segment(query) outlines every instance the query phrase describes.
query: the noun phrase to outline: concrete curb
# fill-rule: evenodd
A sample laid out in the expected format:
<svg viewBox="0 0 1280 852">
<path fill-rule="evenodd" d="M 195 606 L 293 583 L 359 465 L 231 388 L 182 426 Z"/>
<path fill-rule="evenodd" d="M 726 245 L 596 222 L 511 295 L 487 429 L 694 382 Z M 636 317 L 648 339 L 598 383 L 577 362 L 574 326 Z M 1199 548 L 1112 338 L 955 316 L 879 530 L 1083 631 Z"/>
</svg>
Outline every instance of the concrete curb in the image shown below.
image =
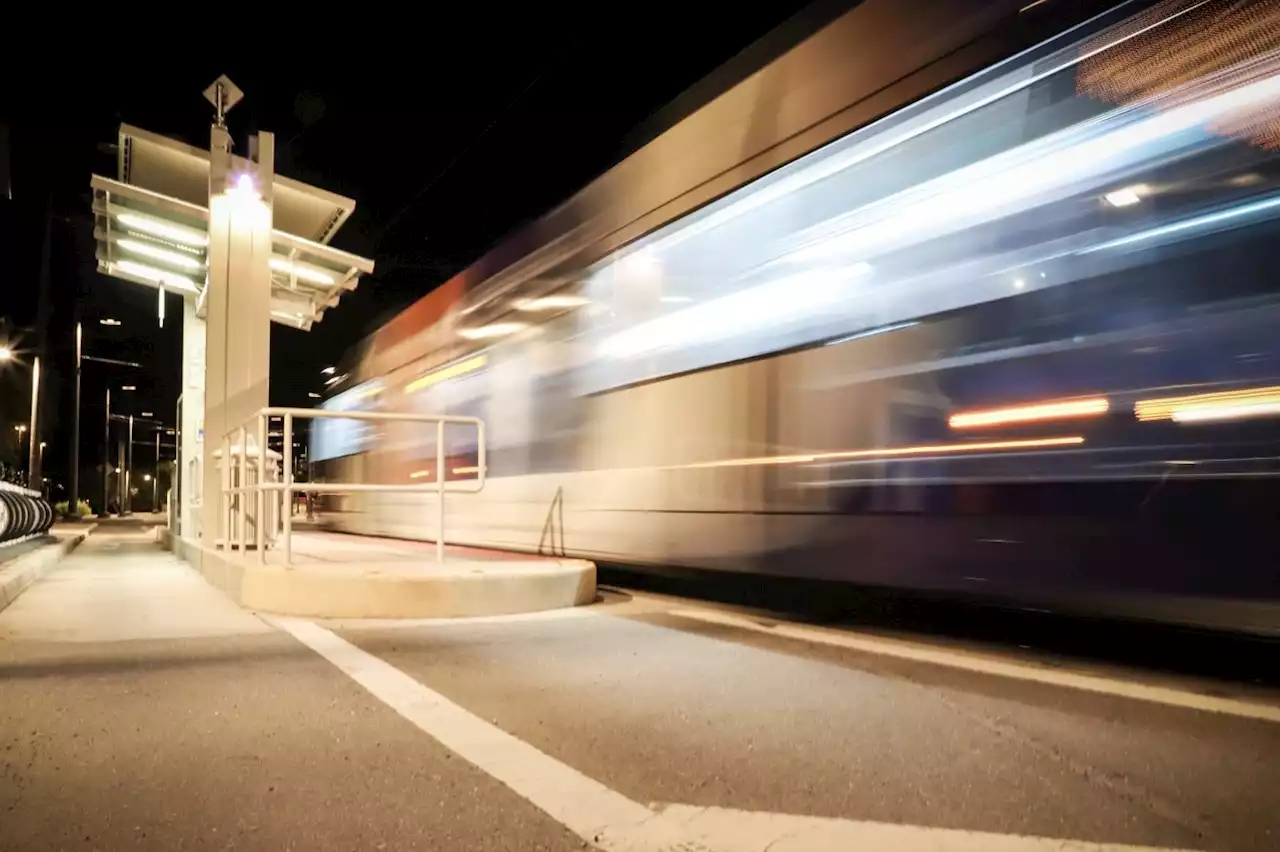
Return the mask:
<svg viewBox="0 0 1280 852">
<path fill-rule="evenodd" d="M 25 555 L 0 572 L 0 613 L 11 604 L 30 586 L 78 546 L 96 528 L 97 524 L 92 524 L 84 531 L 57 541 Z"/>
<path fill-rule="evenodd" d="M 444 574 L 381 573 L 353 567 L 349 570 L 320 570 L 316 568 L 248 565 L 243 567 L 240 603 L 248 609 L 293 617 L 398 619 L 413 618 L 459 618 L 537 612 L 591 604 L 596 594 L 596 565 L 591 561 L 572 559 L 543 562 L 512 560 L 506 563 L 454 563 L 462 567 Z M 466 571 L 468 565 L 485 570 Z"/>
</svg>

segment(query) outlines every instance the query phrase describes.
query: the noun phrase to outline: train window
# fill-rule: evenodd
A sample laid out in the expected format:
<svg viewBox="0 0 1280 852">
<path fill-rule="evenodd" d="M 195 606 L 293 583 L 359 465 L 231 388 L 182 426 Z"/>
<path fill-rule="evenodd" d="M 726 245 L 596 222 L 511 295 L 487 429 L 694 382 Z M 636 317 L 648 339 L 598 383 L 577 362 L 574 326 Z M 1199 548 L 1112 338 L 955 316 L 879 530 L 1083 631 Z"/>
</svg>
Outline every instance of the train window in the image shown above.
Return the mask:
<svg viewBox="0 0 1280 852">
<path fill-rule="evenodd" d="M 1149 264 L 1154 251 L 1180 252 L 1179 244 L 1280 214 L 1280 196 L 1272 197 L 1258 171 L 1270 161 L 1266 146 L 1253 144 L 1240 111 L 1267 107 L 1272 78 L 1255 76 L 1226 87 L 1213 75 L 1187 80 L 1175 75 L 1139 108 L 1108 103 L 1091 85 L 1112 55 L 1125 51 L 1122 32 L 1096 34 L 1084 52 L 1072 32 L 827 146 L 614 254 L 590 270 L 587 291 L 592 304 L 583 367 L 587 393 L 1007 301 L 1017 303 L 1054 288 L 1131 271 Z M 1144 312 L 1169 309 L 1176 297 L 1196 297 L 1185 288 L 1113 317 L 1116 324 L 1141 322 Z M 1018 334 L 1043 334 L 1033 326 L 1017 326 Z"/>
</svg>

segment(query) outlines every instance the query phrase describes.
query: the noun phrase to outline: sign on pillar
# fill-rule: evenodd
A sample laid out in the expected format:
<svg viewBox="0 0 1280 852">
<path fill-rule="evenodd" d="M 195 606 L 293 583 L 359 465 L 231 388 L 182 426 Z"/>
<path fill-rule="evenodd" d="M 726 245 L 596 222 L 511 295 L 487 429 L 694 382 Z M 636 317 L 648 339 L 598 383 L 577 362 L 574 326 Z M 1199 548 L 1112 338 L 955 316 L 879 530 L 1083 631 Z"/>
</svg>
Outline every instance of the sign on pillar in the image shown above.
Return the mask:
<svg viewBox="0 0 1280 852">
<path fill-rule="evenodd" d="M 210 148 L 208 279 L 206 283 L 203 486 L 201 531 L 206 548 L 226 538 L 220 496 L 222 489 L 218 462 L 214 458 L 229 431 L 248 424 L 250 435 L 256 435 L 256 425 L 247 421 L 268 403 L 270 347 L 270 273 L 274 136 L 263 132 L 252 140 L 249 159 L 234 155 L 228 131 L 220 121 L 212 127 Z M 231 460 L 222 453 L 222 465 Z M 256 440 L 247 442 L 251 452 Z"/>
</svg>

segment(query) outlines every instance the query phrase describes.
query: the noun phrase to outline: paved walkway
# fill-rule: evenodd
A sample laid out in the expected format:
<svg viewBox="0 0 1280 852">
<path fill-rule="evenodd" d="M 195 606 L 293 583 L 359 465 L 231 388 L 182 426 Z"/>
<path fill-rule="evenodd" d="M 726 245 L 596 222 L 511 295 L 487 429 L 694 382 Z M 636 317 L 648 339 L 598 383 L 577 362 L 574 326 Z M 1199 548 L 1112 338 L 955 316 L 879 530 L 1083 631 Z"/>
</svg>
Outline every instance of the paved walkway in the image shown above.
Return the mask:
<svg viewBox="0 0 1280 852">
<path fill-rule="evenodd" d="M 593 608 L 472 620 L 362 623 L 264 619 L 238 608 L 157 545 L 140 524 L 107 524 L 0 616 L 0 850 L 576 850 L 591 848 L 632 852 L 818 852 L 859 849 L 997 852 L 1159 849 L 1274 850 L 1280 833 L 1280 727 L 1262 704 L 1216 696 L 1194 686 L 1145 691 L 1111 673 L 1090 679 L 1009 659 L 995 663 L 838 632 L 780 625 L 658 598 L 611 596 Z"/>
</svg>

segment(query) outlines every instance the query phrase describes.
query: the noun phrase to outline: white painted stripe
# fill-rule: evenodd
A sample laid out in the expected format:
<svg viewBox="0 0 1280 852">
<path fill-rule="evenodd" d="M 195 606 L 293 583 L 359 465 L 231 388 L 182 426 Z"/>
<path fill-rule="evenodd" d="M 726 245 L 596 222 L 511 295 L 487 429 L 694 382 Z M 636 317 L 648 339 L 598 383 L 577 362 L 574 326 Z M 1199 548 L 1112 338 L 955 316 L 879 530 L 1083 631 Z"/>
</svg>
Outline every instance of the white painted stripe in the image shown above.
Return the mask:
<svg viewBox="0 0 1280 852">
<path fill-rule="evenodd" d="M 764 852 L 847 850 L 853 848 L 956 852 L 1043 852 L 1066 849 L 1082 852 L 1128 852 L 1155 847 L 1135 847 L 901 825 L 837 820 L 676 805 L 653 809 L 631 800 L 478 717 L 394 667 L 313 622 L 272 616 L 269 620 L 329 661 L 354 681 L 441 744 L 503 784 L 598 849 L 614 852 Z"/>
<path fill-rule="evenodd" d="M 670 615 L 792 639 L 1014 679 L 1029 681 L 1189 709 L 1280 723 L 1280 705 L 1207 695 L 1189 691 L 1004 660 L 978 654 L 928 647 L 841 631 L 782 623 L 763 625 L 747 617 L 727 612 L 698 609 L 671 609 Z"/>
<path fill-rule="evenodd" d="M 457 705 L 387 663 L 313 623 L 297 619 L 272 618 L 276 624 L 340 669 L 365 689 L 437 741 L 493 777 L 576 834 L 601 849 L 628 852 L 710 852 L 710 848 L 690 843 L 665 824 L 656 820 L 654 812 L 556 760 Z"/>
<path fill-rule="evenodd" d="M 401 619 L 345 619 L 317 620 L 324 625 L 338 630 L 357 629 L 363 631 L 371 630 L 425 627 L 472 626 L 476 625 L 563 620 L 593 617 L 598 617 L 599 613 L 584 607 L 574 607 L 533 612 L 483 616 Z"/>
<path fill-rule="evenodd" d="M 660 819 L 693 837 L 714 840 L 717 849 L 726 852 L 846 852 L 850 850 L 894 850 L 898 852 L 1059 852 L 1064 849 L 1100 852 L 1155 852 L 1155 848 L 1120 844 L 1086 843 L 1054 839 L 937 828 L 747 811 L 733 809 L 671 805 L 663 809 Z"/>
</svg>

